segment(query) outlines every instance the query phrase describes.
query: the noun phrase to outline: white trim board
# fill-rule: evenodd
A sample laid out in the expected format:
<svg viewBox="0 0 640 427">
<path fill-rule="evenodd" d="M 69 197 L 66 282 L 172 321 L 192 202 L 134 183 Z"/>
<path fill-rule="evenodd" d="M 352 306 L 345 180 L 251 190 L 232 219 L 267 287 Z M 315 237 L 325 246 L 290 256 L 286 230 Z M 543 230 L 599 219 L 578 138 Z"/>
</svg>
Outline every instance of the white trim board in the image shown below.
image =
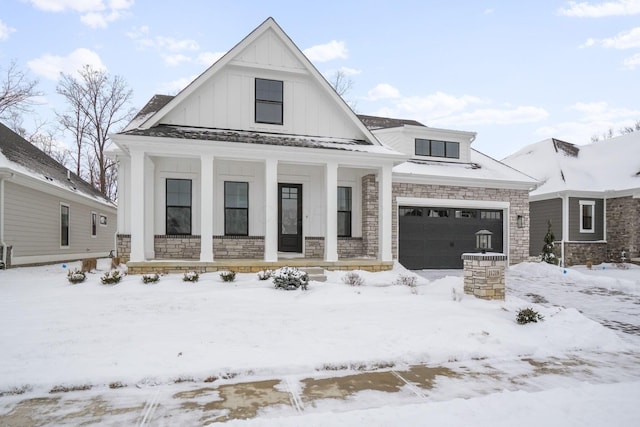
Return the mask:
<svg viewBox="0 0 640 427">
<path fill-rule="evenodd" d="M 479 200 L 444 199 L 409 197 L 397 197 L 396 200 L 398 207 L 402 205 L 413 206 L 436 207 L 447 207 L 474 208 L 483 209 L 481 208 L 496 209 L 510 209 L 510 202 L 499 201 Z"/>
</svg>

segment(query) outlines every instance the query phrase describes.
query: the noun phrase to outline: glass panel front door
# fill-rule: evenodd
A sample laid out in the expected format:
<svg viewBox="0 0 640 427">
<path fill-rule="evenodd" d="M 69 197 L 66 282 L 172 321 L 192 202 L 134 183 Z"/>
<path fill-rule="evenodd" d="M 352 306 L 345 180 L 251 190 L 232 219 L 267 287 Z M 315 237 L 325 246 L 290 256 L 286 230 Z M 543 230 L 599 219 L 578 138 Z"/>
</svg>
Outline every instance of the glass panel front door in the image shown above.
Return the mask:
<svg viewBox="0 0 640 427">
<path fill-rule="evenodd" d="M 282 252 L 302 252 L 302 184 L 279 184 L 279 215 L 278 250 Z"/>
</svg>

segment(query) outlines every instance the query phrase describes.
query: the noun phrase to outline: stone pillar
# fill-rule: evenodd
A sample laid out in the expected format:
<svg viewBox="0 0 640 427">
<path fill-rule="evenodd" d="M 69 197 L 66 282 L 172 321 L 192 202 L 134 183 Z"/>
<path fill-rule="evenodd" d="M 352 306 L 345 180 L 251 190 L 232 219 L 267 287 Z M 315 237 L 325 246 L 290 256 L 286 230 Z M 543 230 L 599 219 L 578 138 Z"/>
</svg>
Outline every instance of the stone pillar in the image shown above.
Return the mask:
<svg viewBox="0 0 640 427">
<path fill-rule="evenodd" d="M 505 300 L 505 270 L 507 259 L 507 255 L 496 253 L 464 253 L 462 256 L 464 267 L 464 292 L 482 299 L 491 299 Z"/>
</svg>

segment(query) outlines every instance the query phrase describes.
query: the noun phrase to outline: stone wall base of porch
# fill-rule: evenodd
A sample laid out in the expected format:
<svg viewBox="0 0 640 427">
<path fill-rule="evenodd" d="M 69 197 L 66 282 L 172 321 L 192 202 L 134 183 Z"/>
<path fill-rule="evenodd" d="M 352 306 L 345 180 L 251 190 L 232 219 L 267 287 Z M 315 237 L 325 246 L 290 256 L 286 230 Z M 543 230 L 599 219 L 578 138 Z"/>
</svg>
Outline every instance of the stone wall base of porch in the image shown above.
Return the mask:
<svg viewBox="0 0 640 427">
<path fill-rule="evenodd" d="M 272 262 L 252 260 L 223 260 L 211 262 L 205 262 L 185 260 L 167 260 L 136 262 L 128 261 L 128 274 L 147 274 L 156 273 L 160 274 L 175 273 L 183 273 L 189 271 L 195 271 L 199 273 L 205 273 L 229 270 L 241 273 L 249 273 L 269 269 L 274 270 L 285 266 L 300 267 L 319 267 L 329 271 L 340 270 L 344 271 L 359 270 L 374 272 L 391 270 L 393 266 L 393 261 L 382 261 L 371 259 L 353 259 L 331 262 L 318 259 L 300 258 L 302 259 L 290 259 Z"/>
</svg>

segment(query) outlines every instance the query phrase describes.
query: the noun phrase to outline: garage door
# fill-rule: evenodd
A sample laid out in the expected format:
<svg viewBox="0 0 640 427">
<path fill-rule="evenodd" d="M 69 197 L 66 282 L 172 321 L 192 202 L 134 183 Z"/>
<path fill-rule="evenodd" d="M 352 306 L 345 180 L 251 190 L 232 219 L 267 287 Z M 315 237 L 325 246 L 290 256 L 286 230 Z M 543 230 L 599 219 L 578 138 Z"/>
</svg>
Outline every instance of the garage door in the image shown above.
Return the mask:
<svg viewBox="0 0 640 427">
<path fill-rule="evenodd" d="M 461 256 L 463 252 L 476 252 L 476 232 L 485 229 L 493 233 L 492 238 L 492 252 L 503 252 L 503 212 L 499 210 L 489 210 L 400 206 L 399 211 L 399 262 L 408 269 L 455 269 L 463 267 Z"/>
</svg>

